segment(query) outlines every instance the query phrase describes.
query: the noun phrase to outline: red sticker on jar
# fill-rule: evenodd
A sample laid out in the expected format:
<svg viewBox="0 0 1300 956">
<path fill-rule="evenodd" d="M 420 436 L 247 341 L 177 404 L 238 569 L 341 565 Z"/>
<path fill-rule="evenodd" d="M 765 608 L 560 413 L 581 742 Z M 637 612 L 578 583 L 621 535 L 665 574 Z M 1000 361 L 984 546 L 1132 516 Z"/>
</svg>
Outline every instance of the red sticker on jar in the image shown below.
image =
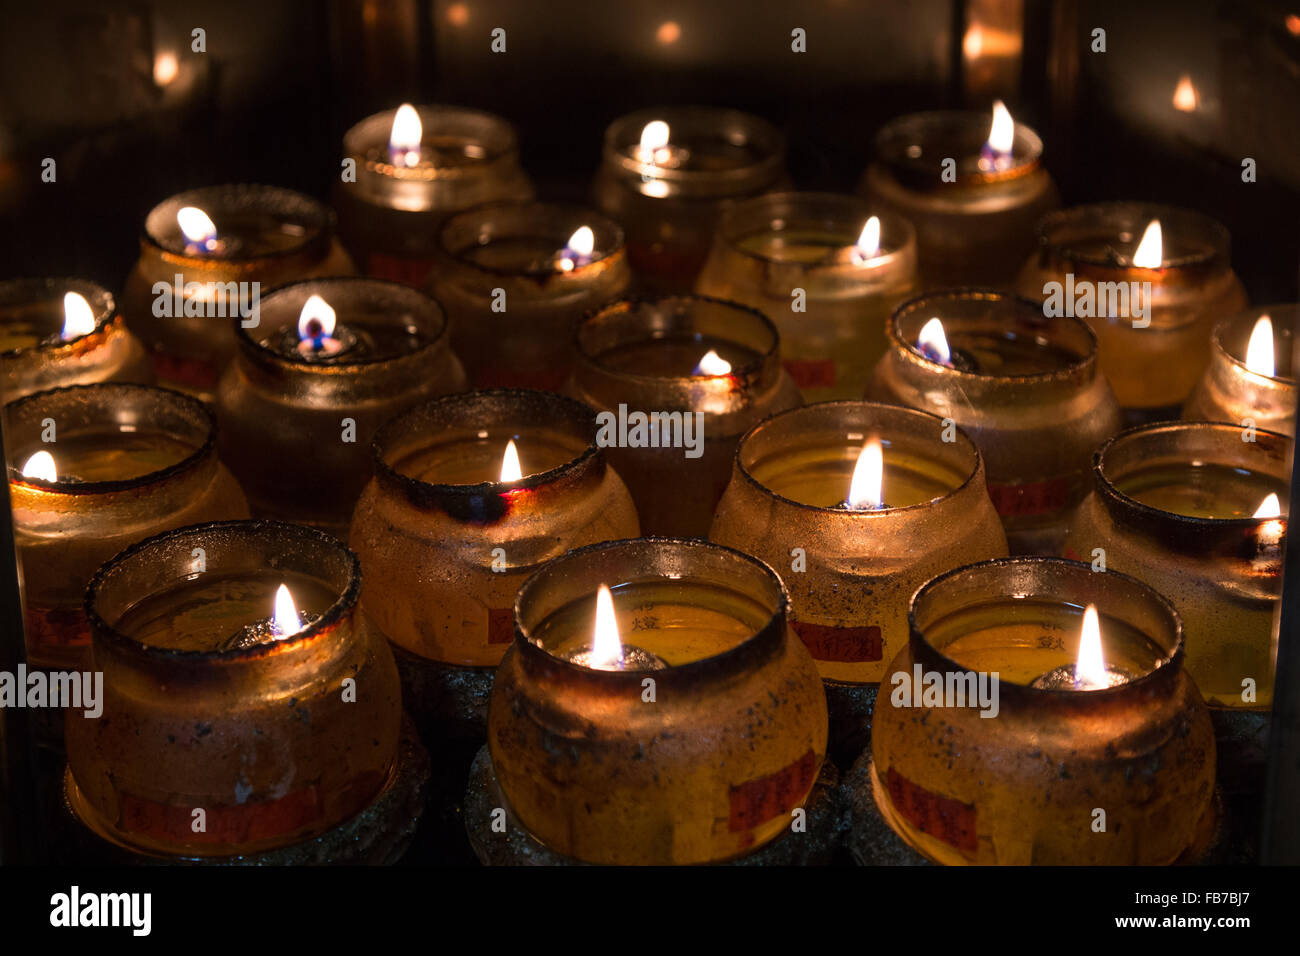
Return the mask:
<svg viewBox="0 0 1300 956">
<path fill-rule="evenodd" d="M 511 643 L 514 636 L 514 611 L 512 607 L 502 609 L 490 609 L 488 613 L 488 645 Z"/>
<path fill-rule="evenodd" d="M 161 384 L 172 383 L 186 389 L 209 391 L 216 386 L 219 376 L 219 369 L 205 360 L 187 358 L 155 351 L 150 354 L 156 376 Z"/>
<path fill-rule="evenodd" d="M 777 772 L 730 787 L 728 828 L 730 832 L 743 832 L 754 828 L 776 817 L 789 814 L 809 792 L 815 778 L 817 763 L 815 754 L 810 750 L 799 759 Z"/>
<path fill-rule="evenodd" d="M 784 359 L 782 365 L 799 388 L 828 388 L 835 386 L 836 378 L 834 361 L 829 359 Z"/>
<path fill-rule="evenodd" d="M 1067 477 L 1057 477 L 1046 481 L 1015 484 L 988 484 L 988 493 L 998 513 L 1003 516 L 1032 516 L 1053 513 L 1065 507 L 1068 501 L 1069 481 Z"/>
<path fill-rule="evenodd" d="M 27 645 L 29 649 L 61 647 L 84 647 L 90 644 L 89 625 L 82 608 L 47 608 L 29 605 L 26 610 L 25 621 Z"/>
<path fill-rule="evenodd" d="M 183 844 L 238 844 L 256 842 L 301 829 L 321 817 L 323 806 L 315 785 L 273 800 L 236 805 L 219 805 L 201 808 L 161 803 L 119 791 L 119 827 L 124 831 L 148 836 L 162 841 Z"/>
<path fill-rule="evenodd" d="M 880 627 L 875 625 L 846 627 L 823 625 L 792 620 L 792 627 L 808 648 L 815 660 L 847 663 L 877 661 L 883 660 L 883 641 Z"/>
<path fill-rule="evenodd" d="M 890 767 L 886 774 L 886 787 L 894 810 L 919 830 L 965 852 L 973 854 L 977 851 L 976 811 L 974 806 L 955 799 L 935 794 L 912 782 Z"/>
<path fill-rule="evenodd" d="M 367 273 L 372 277 L 389 280 L 420 288 L 424 286 L 435 264 L 435 260 L 428 257 L 403 257 L 374 253 L 369 256 Z"/>
</svg>

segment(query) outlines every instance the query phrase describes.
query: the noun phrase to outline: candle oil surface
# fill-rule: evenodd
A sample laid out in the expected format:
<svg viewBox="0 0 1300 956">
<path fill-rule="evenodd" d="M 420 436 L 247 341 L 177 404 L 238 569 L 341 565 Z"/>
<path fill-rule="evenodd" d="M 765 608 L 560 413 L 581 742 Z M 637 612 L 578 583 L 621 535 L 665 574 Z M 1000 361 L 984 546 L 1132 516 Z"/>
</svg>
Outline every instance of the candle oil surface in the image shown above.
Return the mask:
<svg viewBox="0 0 1300 956">
<path fill-rule="evenodd" d="M 429 343 L 430 337 L 412 321 L 400 322 L 392 315 L 375 315 L 353 312 L 339 308 L 336 335 L 341 340 L 348 339 L 347 349 L 333 354 L 323 351 L 317 356 L 299 349 L 300 338 L 294 326 L 273 330 L 260 340 L 261 345 L 295 361 L 318 362 L 325 364 L 385 360 L 407 355 Z"/>
<path fill-rule="evenodd" d="M 1073 351 L 1050 342 L 1042 337 L 1008 332 L 1002 335 L 969 333 L 948 329 L 948 342 L 954 354 L 954 364 L 962 370 L 991 376 L 1020 377 L 1058 371 L 1077 363 L 1083 357 Z M 919 351 L 913 342 L 912 349 Z"/>
<path fill-rule="evenodd" d="M 126 609 L 114 625 L 123 634 L 152 647 L 185 651 L 215 651 L 233 648 L 249 628 L 268 621 L 274 613 L 276 591 L 282 583 L 288 587 L 301 620 L 313 620 L 325 612 L 338 598 L 338 594 L 316 579 L 293 571 L 268 570 L 224 574 L 218 571 L 203 572 L 166 590 L 148 596 Z"/>
<path fill-rule="evenodd" d="M 830 264 L 850 254 L 857 241 L 857 234 L 830 232 L 823 230 L 780 229 L 753 233 L 738 240 L 736 245 L 742 252 L 784 262 L 807 264 Z"/>
<path fill-rule="evenodd" d="M 736 647 L 759 631 L 771 619 L 771 611 L 758 601 L 728 588 L 694 581 L 659 579 L 612 585 L 616 617 L 622 644 L 637 647 L 652 654 L 671 667 L 715 656 Z M 571 602 L 550 615 L 533 630 L 533 641 L 551 654 L 562 659 L 591 648 L 596 610 L 596 593 Z"/>
<path fill-rule="evenodd" d="M 565 271 L 560 262 L 566 255 L 577 264 L 584 264 L 599 258 L 598 254 L 578 260 L 573 253 L 565 253 L 567 238 L 551 238 L 536 236 L 499 238 L 459 250 L 459 255 L 475 265 L 489 269 L 515 273 L 556 272 Z"/>
<path fill-rule="evenodd" d="M 418 169 L 437 169 L 481 165 L 489 158 L 486 150 L 482 144 L 474 140 L 452 135 L 430 135 L 426 133 L 419 146 L 419 160 L 415 167 L 403 167 Z M 390 164 L 392 160 L 387 142 L 370 148 L 366 156 L 371 164 Z"/>
<path fill-rule="evenodd" d="M 211 250 L 200 249 L 181 232 L 179 225 L 154 239 L 167 251 L 197 257 L 225 258 L 232 257 L 249 258 L 275 255 L 300 248 L 316 234 L 314 229 L 298 221 L 286 218 L 270 210 L 254 208 L 223 209 L 204 209 L 213 221 L 216 231 L 217 247 Z"/>
<path fill-rule="evenodd" d="M 45 341 L 59 339 L 65 320 L 62 302 L 52 300 L 22 304 L 0 310 L 0 352 L 31 348 Z"/>
<path fill-rule="evenodd" d="M 1001 681 L 1024 686 L 1059 667 L 1076 664 L 1083 622 L 1084 607 L 1030 599 L 1001 599 L 957 610 L 925 626 L 924 633 L 929 644 L 961 666 L 979 672 L 998 672 Z M 1148 674 L 1168 658 L 1162 649 L 1146 635 L 1123 620 L 1100 614 L 1100 626 L 1105 667 L 1138 676 Z"/>
<path fill-rule="evenodd" d="M 515 440 L 521 471 L 524 476 L 546 472 L 572 461 L 584 453 L 588 446 L 575 436 L 530 427 L 522 433 L 509 432 L 506 427 L 494 425 L 473 436 L 448 439 L 402 454 L 390 464 L 401 475 L 432 484 L 461 485 L 500 481 L 504 452 L 508 441 Z"/>
<path fill-rule="evenodd" d="M 55 442 L 33 444 L 11 459 L 11 467 L 20 470 L 29 457 L 39 451 L 47 451 L 53 456 L 59 481 L 95 482 L 132 480 L 176 465 L 197 451 L 197 445 L 169 433 L 146 429 L 126 431 L 106 425 L 69 434 L 60 434 Z"/>
<path fill-rule="evenodd" d="M 846 437 L 842 444 L 809 444 L 793 447 L 783 447 L 747 466 L 750 473 L 759 483 L 786 498 L 803 504 L 826 508 L 839 507 L 848 496 L 855 467 L 867 436 L 863 434 L 854 438 Z M 882 441 L 884 465 L 882 492 L 883 503 L 890 508 L 908 507 L 945 496 L 964 483 L 966 476 L 940 462 L 903 453 L 887 441 Z"/>
<path fill-rule="evenodd" d="M 1288 483 L 1284 480 L 1253 470 L 1211 463 L 1188 463 L 1172 464 L 1156 464 L 1128 472 L 1113 482 L 1120 492 L 1148 506 L 1187 517 L 1227 519 L 1252 517 L 1268 494 L 1276 493 L 1282 505 L 1282 514 L 1287 514 Z"/>
<path fill-rule="evenodd" d="M 664 337 L 618 346 L 600 353 L 596 360 L 603 367 L 616 372 L 663 378 L 678 378 L 691 377 L 705 354 L 712 350 L 735 370 L 757 361 L 759 353 L 734 342 L 700 333 L 690 335 Z"/>
</svg>

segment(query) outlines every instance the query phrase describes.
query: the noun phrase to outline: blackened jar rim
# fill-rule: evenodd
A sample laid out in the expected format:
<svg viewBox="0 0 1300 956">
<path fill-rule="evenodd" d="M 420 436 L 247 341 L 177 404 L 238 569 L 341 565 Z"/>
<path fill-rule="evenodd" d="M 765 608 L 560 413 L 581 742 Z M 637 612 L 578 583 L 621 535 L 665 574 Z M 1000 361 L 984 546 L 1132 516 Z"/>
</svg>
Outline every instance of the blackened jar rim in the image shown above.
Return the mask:
<svg viewBox="0 0 1300 956">
<path fill-rule="evenodd" d="M 260 263 L 270 264 L 311 253 L 324 254 L 336 230 L 336 215 L 330 207 L 311 196 L 284 187 L 257 183 L 229 183 L 195 188 L 172 195 L 154 205 L 146 216 L 140 239 L 142 247 L 155 251 L 169 261 L 175 261 L 191 268 L 215 267 L 224 264 L 248 265 Z M 208 253 L 194 254 L 167 246 L 150 231 L 149 222 L 156 216 L 163 216 L 170 207 L 195 206 L 210 214 L 211 208 L 220 208 L 210 203 L 205 207 L 203 200 L 242 195 L 270 198 L 302 211 L 304 219 L 310 218 L 301 241 L 285 248 L 249 254 Z"/>
<path fill-rule="evenodd" d="M 35 293 L 42 289 L 46 295 L 61 293 L 49 291 L 58 288 L 64 293 L 75 292 L 83 296 L 94 311 L 95 327 L 89 332 L 67 339 L 50 335 L 33 345 L 0 351 L 0 362 L 34 354 L 53 355 L 64 350 L 74 350 L 91 337 L 102 333 L 116 322 L 118 315 L 116 301 L 109 290 L 92 281 L 75 277 L 43 277 L 12 279 L 0 282 L 0 298 L 7 293 L 18 293 L 29 288 Z M 5 322 L 0 321 L 0 328 L 4 328 Z M 101 305 L 96 308 L 96 299 Z"/>
<path fill-rule="evenodd" d="M 99 393 L 122 392 L 143 395 L 165 396 L 164 400 L 182 407 L 206 428 L 204 440 L 196 449 L 177 462 L 160 469 L 125 479 L 71 482 L 63 480 L 50 481 L 22 475 L 14 465 L 8 465 L 9 482 L 48 492 L 77 496 L 104 495 L 138 491 L 170 480 L 195 469 L 205 460 L 214 459 L 218 428 L 215 416 L 209 406 L 190 395 L 161 386 L 130 383 L 103 382 L 59 387 L 39 391 L 14 400 L 3 407 L 6 419 L 16 410 L 27 404 L 36 404 L 54 397 L 95 391 Z"/>
<path fill-rule="evenodd" d="M 955 299 L 978 299 L 1011 303 L 1042 317 L 1042 305 L 1020 294 L 997 289 L 980 287 L 955 287 L 930 290 L 908 299 L 898 305 L 891 314 L 886 324 L 886 335 L 894 349 L 908 361 L 934 373 L 1007 384 L 1045 384 L 1057 380 L 1068 380 L 1096 366 L 1099 346 L 1096 335 L 1086 321 L 1073 316 L 1052 316 L 1051 321 L 1067 323 L 1089 343 L 1088 352 L 1073 361 L 1047 371 L 1022 375 L 1007 375 L 974 371 L 944 365 L 925 356 L 903 338 L 899 325 L 905 314 L 913 310 L 920 310 L 924 303 Z"/>
<path fill-rule="evenodd" d="M 792 206 L 820 204 L 835 204 L 846 210 L 852 207 L 879 220 L 881 228 L 881 248 L 873 258 L 888 259 L 901 255 L 915 245 L 915 229 L 906 218 L 884 209 L 872 209 L 870 202 L 859 196 L 820 191 L 788 190 L 766 193 L 743 200 L 729 207 L 724 211 L 717 230 L 718 236 L 726 242 L 729 251 L 758 262 L 790 268 L 805 267 L 810 271 L 821 267 L 832 268 L 839 264 L 806 263 L 741 248 L 738 241 L 746 236 L 733 235 L 736 220 L 763 207 L 786 203 Z M 900 234 L 904 240 L 890 251 L 884 248 L 884 237 L 889 234 Z M 782 230 L 768 229 L 778 236 Z"/>
<path fill-rule="evenodd" d="M 84 591 L 83 610 L 89 624 L 93 640 L 103 640 L 112 646 L 152 660 L 202 664 L 257 661 L 305 645 L 334 629 L 349 611 L 358 606 L 361 587 L 361 567 L 359 557 L 335 536 L 313 527 L 268 519 L 234 519 L 194 524 L 158 533 L 135 543 L 120 551 L 98 568 Z M 348 565 L 348 583 L 342 594 L 317 618 L 305 627 L 284 639 L 224 650 L 191 650 L 162 647 L 146 643 L 121 632 L 99 614 L 95 601 L 98 590 L 130 559 L 154 546 L 171 540 L 192 537 L 196 539 L 227 531 L 255 534 L 273 532 L 285 535 L 296 535 L 315 546 L 341 552 Z"/>
<path fill-rule="evenodd" d="M 785 163 L 786 141 L 784 133 L 774 124 L 759 116 L 732 108 L 697 105 L 676 105 L 641 109 L 618 117 L 607 126 L 603 139 L 604 161 L 624 174 L 639 179 L 643 176 L 709 192 L 717 189 L 716 197 L 756 191 L 780 178 Z M 729 128 L 745 131 L 745 143 L 754 145 L 757 155 L 753 162 L 721 170 L 708 170 L 668 167 L 640 161 L 625 151 L 640 142 L 640 133 L 648 123 L 656 120 L 668 123 L 671 137 L 673 127 L 694 126 L 719 131 Z"/>
<path fill-rule="evenodd" d="M 519 388 L 490 388 L 441 396 L 405 411 L 386 422 L 376 433 L 370 445 L 376 476 L 408 491 L 408 497 L 420 499 L 432 496 L 472 499 L 524 490 L 532 490 L 555 482 L 585 466 L 591 460 L 604 457 L 603 450 L 596 443 L 595 411 L 584 403 L 561 393 Z M 388 462 L 386 445 L 405 429 L 410 421 L 429 414 L 433 409 L 493 398 L 535 403 L 564 411 L 571 423 L 589 423 L 590 439 L 585 449 L 577 456 L 542 472 L 531 473 L 511 482 L 493 481 L 464 484 L 429 482 L 404 473 Z"/>
<path fill-rule="evenodd" d="M 577 203 L 508 199 L 489 201 L 452 213 L 439 225 L 437 238 L 438 248 L 441 253 L 466 269 L 492 276 L 507 278 L 558 279 L 565 277 L 575 277 L 596 264 L 617 258 L 625 246 L 624 232 L 619 224 L 595 210 Z M 489 212 L 510 210 L 535 211 L 542 213 L 582 213 L 583 224 L 594 229 L 598 225 L 597 252 L 600 246 L 599 237 L 601 231 L 609 236 L 608 248 L 592 256 L 584 263 L 568 271 L 560 269 L 512 269 L 487 265 L 473 261 L 468 255 L 468 251 L 482 247 L 470 245 L 456 252 L 447 246 L 447 233 L 455 226 Z"/>
<path fill-rule="evenodd" d="M 1075 206 L 1053 211 L 1042 216 L 1035 229 L 1035 242 L 1042 252 L 1072 262 L 1124 273 L 1157 275 L 1175 269 L 1199 269 L 1220 261 L 1227 265 L 1230 248 L 1230 235 L 1223 225 L 1211 217 L 1192 209 L 1137 200 L 1117 200 Z M 1209 247 L 1203 251 L 1174 258 L 1162 254 L 1162 264 L 1157 267 L 1140 267 L 1112 256 L 1092 255 L 1072 249 L 1069 242 L 1054 240 L 1053 231 L 1066 226 L 1087 222 L 1090 216 L 1095 222 L 1097 239 L 1118 239 L 1109 227 L 1129 222 L 1140 232 L 1153 220 L 1160 220 L 1163 232 L 1167 223 L 1178 223 L 1181 227 L 1199 231 Z"/>
<path fill-rule="evenodd" d="M 1270 316 L 1284 309 L 1300 314 L 1300 307 L 1293 304 L 1279 304 L 1256 307 L 1235 314 L 1219 321 L 1214 327 L 1211 338 L 1213 351 L 1241 373 L 1263 382 L 1282 387 L 1296 387 L 1298 379 L 1294 376 L 1278 375 L 1264 375 L 1248 368 L 1244 356 L 1238 356 L 1228 349 L 1223 340 L 1229 332 L 1238 331 L 1236 327 L 1237 323 L 1254 325 L 1260 318 L 1266 315 Z M 1274 336 L 1280 332 L 1289 337 L 1294 334 L 1292 326 L 1282 325 L 1275 329 Z"/>
<path fill-rule="evenodd" d="M 641 296 L 627 296 L 597 306 L 589 310 L 573 324 L 572 341 L 579 362 L 617 379 L 643 385 L 680 386 L 726 378 L 753 379 L 760 377 L 765 367 L 774 361 L 780 349 L 780 333 L 774 322 L 762 311 L 729 299 L 694 293 Z M 732 368 L 730 372 L 723 375 L 656 376 L 610 369 L 586 348 L 583 339 L 584 330 L 597 319 L 616 310 L 631 313 L 644 306 L 666 303 L 671 301 L 705 303 L 726 308 L 756 320 L 770 338 L 770 345 L 749 362 Z M 647 343 L 657 341 L 656 337 L 650 336 L 640 341 Z M 748 349 L 745 343 L 731 340 L 735 344 Z"/>
<path fill-rule="evenodd" d="M 973 110 L 934 110 L 901 115 L 888 122 L 876 134 L 873 145 L 876 159 L 901 182 L 912 188 L 933 191 L 945 185 L 936 174 L 933 156 L 927 156 L 923 165 L 906 154 L 906 149 L 918 138 L 964 139 L 973 131 L 979 134 L 977 139 L 986 143 L 993 113 Z M 1012 165 L 1004 170 L 968 170 L 961 175 L 959 182 L 981 186 L 1018 180 L 1040 168 L 1044 145 L 1037 132 L 1025 123 L 1013 119 Z M 945 142 L 940 148 L 942 157 L 948 157 L 953 147 Z"/>
<path fill-rule="evenodd" d="M 1280 522 L 1285 526 L 1289 516 L 1267 518 L 1245 517 L 1201 517 L 1185 515 L 1151 506 L 1122 492 L 1105 470 L 1105 455 L 1122 443 L 1139 440 L 1162 432 L 1203 431 L 1208 427 L 1223 433 L 1228 441 L 1241 442 L 1242 427 L 1239 423 L 1202 421 L 1167 421 L 1140 425 L 1126 429 L 1103 442 L 1094 452 L 1092 467 L 1094 482 L 1104 499 L 1125 509 L 1148 527 L 1162 527 L 1170 533 L 1187 534 L 1210 531 L 1219 532 L 1252 531 L 1269 522 Z M 1261 435 L 1285 447 L 1293 442 L 1290 437 L 1281 433 L 1256 428 L 1256 443 Z"/>
<path fill-rule="evenodd" d="M 1113 570 L 1097 572 L 1087 563 L 1056 556 L 1020 555 L 984 560 L 954 568 L 937 575 L 917 588 L 909 600 L 907 617 L 910 647 L 915 657 L 937 665 L 942 670 L 973 674 L 981 673 L 956 661 L 928 641 L 916 620 L 919 601 L 949 580 L 981 571 L 1020 566 L 1049 566 L 1102 576 L 1109 580 L 1118 580 L 1156 606 L 1173 623 L 1173 650 L 1161 647 L 1167 654 L 1154 668 L 1121 684 L 1084 691 L 1053 687 L 1040 687 L 999 679 L 999 690 L 1010 690 L 1014 696 L 1024 695 L 1025 700 L 1051 701 L 1062 706 L 1086 706 L 1087 701 L 1116 701 L 1127 695 L 1154 687 L 1160 682 L 1173 679 L 1181 669 L 1185 650 L 1185 638 L 1181 615 L 1166 597 L 1138 578 Z M 1027 597 L 1032 595 L 1006 595 L 990 594 L 991 599 Z M 1063 605 L 1080 606 L 1064 598 L 1053 598 Z M 1153 635 L 1145 634 L 1150 641 L 1157 642 Z"/>
<path fill-rule="evenodd" d="M 517 138 L 513 125 L 505 118 L 487 111 L 448 104 L 411 104 L 421 120 L 422 132 L 427 135 L 440 129 L 446 120 L 481 124 L 487 133 L 473 140 L 484 152 L 472 163 L 432 168 L 426 172 L 417 172 L 399 166 L 391 178 L 410 181 L 433 180 L 440 178 L 473 174 L 501 159 L 517 154 Z M 368 115 L 351 126 L 343 136 L 344 155 L 364 159 L 367 151 L 388 145 L 398 106 Z M 457 131 L 458 135 L 473 138 L 468 131 Z"/>
<path fill-rule="evenodd" d="M 299 279 L 276 286 L 263 297 L 259 306 L 259 325 L 249 328 L 244 326 L 244 319 L 237 315 L 231 321 L 237 341 L 246 354 L 257 361 L 270 367 L 291 369 L 298 372 L 339 374 L 370 369 L 385 365 L 396 365 L 416 360 L 447 344 L 450 336 L 450 323 L 445 309 L 440 301 L 427 293 L 399 282 L 367 276 L 329 276 Z M 408 352 L 350 359 L 345 357 L 317 363 L 292 358 L 270 345 L 257 341 L 251 331 L 261 328 L 260 315 L 267 302 L 277 296 L 307 286 L 350 286 L 357 289 L 363 285 L 381 287 L 426 307 L 430 306 L 439 323 L 437 331 L 421 344 Z"/>
<path fill-rule="evenodd" d="M 563 673 L 596 686 L 618 685 L 639 689 L 646 675 L 655 675 L 655 681 L 671 680 L 675 687 L 714 680 L 720 668 L 742 667 L 749 662 L 760 662 L 776 652 L 787 637 L 787 620 L 790 605 L 788 591 L 780 577 L 765 561 L 736 549 L 700 538 L 644 536 L 636 538 L 598 542 L 573 549 L 549 561 L 527 578 L 519 588 L 514 601 L 514 646 L 524 658 L 554 672 Z M 765 623 L 751 635 L 726 651 L 659 670 L 605 670 L 587 667 L 554 655 L 535 641 L 522 623 L 523 606 L 535 588 L 545 587 L 549 576 L 559 575 L 565 562 L 613 550 L 639 548 L 650 549 L 678 548 L 723 552 L 752 566 L 776 589 L 776 608 Z M 650 580 L 649 576 L 630 580 Z"/>
<path fill-rule="evenodd" d="M 824 514 L 842 516 L 848 520 L 862 521 L 911 514 L 935 507 L 968 489 L 983 470 L 982 456 L 978 448 L 961 427 L 954 425 L 955 431 L 973 457 L 970 471 L 959 485 L 937 497 L 900 507 L 854 510 L 832 506 L 813 505 L 790 498 L 764 484 L 749 470 L 742 457 L 747 443 L 761 429 L 771 426 L 780 419 L 813 410 L 824 410 L 836 406 L 857 406 L 883 410 L 890 414 L 922 416 L 935 422 L 941 428 L 945 419 L 924 410 L 857 399 L 841 399 L 796 406 L 770 415 L 749 429 L 740 439 L 733 457 L 734 469 L 763 494 L 787 506 Z"/>
</svg>

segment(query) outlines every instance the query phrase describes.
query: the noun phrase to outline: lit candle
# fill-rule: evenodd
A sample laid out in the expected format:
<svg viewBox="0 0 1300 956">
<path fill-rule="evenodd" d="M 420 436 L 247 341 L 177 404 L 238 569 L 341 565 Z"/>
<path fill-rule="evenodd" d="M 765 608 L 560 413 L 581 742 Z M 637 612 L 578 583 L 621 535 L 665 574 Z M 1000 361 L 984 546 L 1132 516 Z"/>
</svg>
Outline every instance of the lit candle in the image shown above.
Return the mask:
<svg viewBox="0 0 1300 956">
<path fill-rule="evenodd" d="M 607 585 L 601 584 L 597 592 L 594 623 L 590 648 L 573 652 L 566 657 L 571 662 L 597 670 L 614 671 L 630 670 L 635 671 L 660 670 L 668 666 L 660 658 L 640 648 L 622 643 L 615 614 L 612 593 Z"/>
<path fill-rule="evenodd" d="M 1294 329 L 1300 318 L 1300 306 L 1279 304 L 1250 310 L 1228 318 L 1216 325 L 1212 339 L 1210 362 L 1204 375 L 1183 409 L 1182 417 L 1187 420 L 1231 421 L 1248 428 L 1253 426 L 1294 436 L 1297 394 L 1294 372 L 1296 366 Z"/>
<path fill-rule="evenodd" d="M 1058 667 L 1034 680 L 1030 686 L 1046 689 L 1059 689 L 1087 691 L 1113 687 L 1131 680 L 1133 675 L 1120 670 L 1107 667 L 1104 660 L 1098 611 L 1095 605 L 1089 604 L 1084 611 L 1077 658 L 1075 664 Z"/>
</svg>

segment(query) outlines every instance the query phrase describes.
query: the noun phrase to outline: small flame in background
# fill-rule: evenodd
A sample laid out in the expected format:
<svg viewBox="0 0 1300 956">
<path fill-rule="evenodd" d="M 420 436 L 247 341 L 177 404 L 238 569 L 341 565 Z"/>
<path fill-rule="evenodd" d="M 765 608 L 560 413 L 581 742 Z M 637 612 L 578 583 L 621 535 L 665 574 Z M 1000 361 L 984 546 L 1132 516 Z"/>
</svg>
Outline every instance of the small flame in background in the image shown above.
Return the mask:
<svg viewBox="0 0 1300 956">
<path fill-rule="evenodd" d="M 1002 101 L 998 100 L 993 105 L 991 126 L 988 138 L 981 151 L 979 165 L 982 170 L 1004 170 L 1011 166 L 1015 132 L 1015 126 L 1013 118 Z"/>
<path fill-rule="evenodd" d="M 58 478 L 55 460 L 50 452 L 42 450 L 31 455 L 22 467 L 21 471 L 22 477 L 33 478 L 49 482 L 56 482 Z"/>
<path fill-rule="evenodd" d="M 865 223 L 853 249 L 853 259 L 856 264 L 865 264 L 878 255 L 880 248 L 881 225 L 878 216 L 871 216 Z"/>
<path fill-rule="evenodd" d="M 522 470 L 516 446 L 514 440 L 509 440 L 503 454 L 500 476 L 500 482 L 512 482 L 522 478 Z"/>
<path fill-rule="evenodd" d="M 217 230 L 211 219 L 202 209 L 186 206 L 177 211 L 177 221 L 180 229 L 188 242 L 207 250 L 213 250 L 217 244 Z"/>
<path fill-rule="evenodd" d="M 1090 689 L 1105 688 L 1109 686 L 1109 677 L 1103 656 L 1098 611 L 1094 605 L 1088 604 L 1084 612 L 1077 660 L 1075 671 L 1075 688 Z"/>
<path fill-rule="evenodd" d="M 590 258 L 594 250 L 595 243 L 594 232 L 589 226 L 582 225 L 569 238 L 564 249 L 559 253 L 559 266 L 564 272 L 572 271 L 578 264 L 585 264 Z"/>
<path fill-rule="evenodd" d="M 851 510 L 877 510 L 883 507 L 883 447 L 881 441 L 873 436 L 864 444 L 854 468 L 846 505 Z"/>
<path fill-rule="evenodd" d="M 680 25 L 674 21 L 665 21 L 657 28 L 656 35 L 656 39 L 658 43 L 665 46 L 674 44 L 680 39 L 682 32 Z"/>
<path fill-rule="evenodd" d="M 272 633 L 280 638 L 289 636 L 301 630 L 303 626 L 290 592 L 285 584 L 281 584 L 276 591 L 272 624 Z"/>
<path fill-rule="evenodd" d="M 655 120 L 646 124 L 641 133 L 638 151 L 638 157 L 641 162 L 658 164 L 664 162 L 668 157 L 668 144 L 670 140 L 670 129 L 668 124 L 661 120 Z"/>
<path fill-rule="evenodd" d="M 332 336 L 337 324 L 336 312 L 319 294 L 312 294 L 306 301 L 300 314 L 297 326 L 299 338 L 305 342 L 317 343 L 316 347 L 319 348 L 321 343 Z"/>
<path fill-rule="evenodd" d="M 1162 230 L 1159 220 L 1152 220 L 1146 228 L 1139 244 L 1132 257 L 1133 266 L 1141 268 L 1160 268 L 1163 263 L 1163 249 Z"/>
<path fill-rule="evenodd" d="M 713 377 L 727 375 L 733 370 L 731 364 L 720 356 L 715 350 L 711 349 L 703 355 L 692 374 L 696 376 L 709 376 Z"/>
<path fill-rule="evenodd" d="M 624 659 L 623 649 L 616 619 L 610 587 L 602 584 L 597 592 L 595 618 L 589 666 L 598 669 L 617 669 Z"/>
<path fill-rule="evenodd" d="M 922 327 L 918 335 L 917 344 L 917 350 L 928 359 L 953 368 L 951 352 L 941 320 L 937 317 L 932 317 Z"/>
<path fill-rule="evenodd" d="M 1247 369 L 1254 373 L 1273 378 L 1276 374 L 1273 327 L 1269 316 L 1264 315 L 1257 320 L 1249 339 L 1245 362 Z"/>
<path fill-rule="evenodd" d="M 64 297 L 63 303 L 65 320 L 61 333 L 62 340 L 68 340 L 89 334 L 95 330 L 95 320 L 93 311 L 85 298 L 76 292 L 67 292 Z"/>
<path fill-rule="evenodd" d="M 421 121 L 417 111 L 411 104 L 403 103 L 396 111 L 391 129 L 389 143 L 389 153 L 394 164 L 413 168 L 419 164 L 423 132 Z"/>
<path fill-rule="evenodd" d="M 1282 511 L 1280 501 L 1276 493 L 1270 493 L 1263 500 L 1253 516 L 1254 518 L 1269 519 L 1259 528 L 1259 543 L 1261 550 L 1269 550 L 1276 549 L 1279 545 L 1284 532 L 1284 525 L 1282 521 Z"/>
<path fill-rule="evenodd" d="M 153 79 L 156 86 L 163 87 L 170 85 L 179 74 L 179 62 L 175 53 L 169 51 L 159 53 L 155 58 L 153 66 Z"/>
<path fill-rule="evenodd" d="M 1200 104 L 1200 96 L 1188 74 L 1183 74 L 1177 84 L 1172 99 L 1174 108 L 1182 112 L 1194 112 Z"/>
</svg>

